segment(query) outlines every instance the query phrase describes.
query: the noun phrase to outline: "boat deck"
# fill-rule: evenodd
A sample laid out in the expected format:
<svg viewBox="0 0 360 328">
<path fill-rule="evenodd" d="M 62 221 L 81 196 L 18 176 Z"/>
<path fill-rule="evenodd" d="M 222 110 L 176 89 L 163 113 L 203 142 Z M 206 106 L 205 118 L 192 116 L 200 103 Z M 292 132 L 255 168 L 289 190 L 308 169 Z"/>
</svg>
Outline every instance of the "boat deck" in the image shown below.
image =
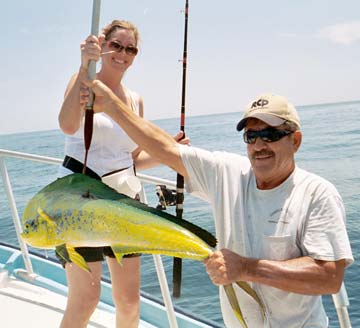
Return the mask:
<svg viewBox="0 0 360 328">
<path fill-rule="evenodd" d="M 20 281 L 14 278 L 8 276 L 7 271 L 3 271 L 0 275 L 0 302 L 2 311 L 1 320 L 1 328 L 28 327 L 50 327 L 59 326 L 63 315 L 66 304 L 66 297 L 41 287 L 32 285 L 24 281 Z M 104 310 L 97 309 L 92 317 L 88 327 L 114 327 L 114 314 Z"/>
<path fill-rule="evenodd" d="M 9 276 L 6 269 L 0 273 L 0 293 L 1 315 L 1 328 L 32 327 L 40 328 L 59 327 L 66 305 L 66 297 L 58 294 L 49 290 Z M 100 304 L 93 314 L 87 327 L 102 328 L 115 327 L 115 315 L 113 309 L 106 309 L 105 304 Z M 145 322 L 141 321 L 139 328 L 153 328 L 156 327 Z"/>
<path fill-rule="evenodd" d="M 44 328 L 55 327 L 59 326 L 66 306 L 66 297 L 41 287 L 33 285 L 27 282 L 19 280 L 13 277 L 9 276 L 7 270 L 0 271 L 0 293 L 1 315 L 1 327 L 6 328 L 29 327 Z M 112 308 L 106 308 L 105 304 L 100 304 L 93 314 L 87 327 L 102 328 L 115 327 L 115 316 Z M 142 321 L 139 327 L 150 328 L 154 326 Z"/>
</svg>

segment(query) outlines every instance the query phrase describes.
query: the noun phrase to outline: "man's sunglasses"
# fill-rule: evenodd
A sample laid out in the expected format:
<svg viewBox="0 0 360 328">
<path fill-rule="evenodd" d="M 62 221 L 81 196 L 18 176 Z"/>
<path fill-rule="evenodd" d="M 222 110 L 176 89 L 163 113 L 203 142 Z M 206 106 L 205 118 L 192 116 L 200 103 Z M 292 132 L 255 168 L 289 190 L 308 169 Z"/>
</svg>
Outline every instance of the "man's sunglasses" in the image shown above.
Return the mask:
<svg viewBox="0 0 360 328">
<path fill-rule="evenodd" d="M 257 138 L 259 138 L 263 141 L 268 143 L 275 142 L 279 140 L 284 137 L 293 133 L 293 131 L 283 130 L 279 130 L 275 128 L 272 127 L 257 131 L 253 130 L 248 130 L 243 133 L 244 142 L 248 144 L 253 144 L 255 143 Z"/>
<path fill-rule="evenodd" d="M 126 54 L 132 56 L 136 56 L 138 52 L 138 48 L 134 46 L 126 46 L 126 47 L 122 45 L 116 41 L 109 41 L 108 44 L 108 46 L 112 51 L 119 52 L 119 53 L 123 51 L 124 50 Z"/>
</svg>

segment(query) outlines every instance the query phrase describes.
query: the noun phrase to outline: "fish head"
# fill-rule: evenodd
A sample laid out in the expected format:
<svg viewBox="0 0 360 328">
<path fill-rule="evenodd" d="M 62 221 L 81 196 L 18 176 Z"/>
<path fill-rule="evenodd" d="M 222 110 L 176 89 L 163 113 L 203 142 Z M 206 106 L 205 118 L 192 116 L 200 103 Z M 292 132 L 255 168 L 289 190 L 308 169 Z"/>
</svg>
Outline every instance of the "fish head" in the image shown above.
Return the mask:
<svg viewBox="0 0 360 328">
<path fill-rule="evenodd" d="M 34 218 L 30 218 L 26 219 L 23 223 L 23 230 L 21 236 L 26 243 L 34 247 L 43 248 L 53 248 L 57 245 L 54 242 L 54 236 L 56 227 L 56 223 L 52 220 L 38 207 L 38 215 Z"/>
</svg>

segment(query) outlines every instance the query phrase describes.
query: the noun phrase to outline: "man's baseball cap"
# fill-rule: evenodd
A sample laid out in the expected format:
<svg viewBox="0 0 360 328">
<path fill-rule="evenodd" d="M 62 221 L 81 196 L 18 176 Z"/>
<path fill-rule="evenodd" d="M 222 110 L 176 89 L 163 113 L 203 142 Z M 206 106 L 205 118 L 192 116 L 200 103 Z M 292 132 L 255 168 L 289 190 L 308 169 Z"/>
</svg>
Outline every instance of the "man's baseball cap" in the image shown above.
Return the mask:
<svg viewBox="0 0 360 328">
<path fill-rule="evenodd" d="M 246 126 L 246 123 L 249 118 L 256 118 L 262 121 L 271 126 L 278 126 L 282 124 L 287 121 L 291 122 L 297 125 L 299 130 L 301 126 L 299 117 L 295 108 L 285 97 L 267 93 L 259 96 L 247 106 L 242 119 L 237 125 L 237 130 L 240 131 Z"/>
</svg>

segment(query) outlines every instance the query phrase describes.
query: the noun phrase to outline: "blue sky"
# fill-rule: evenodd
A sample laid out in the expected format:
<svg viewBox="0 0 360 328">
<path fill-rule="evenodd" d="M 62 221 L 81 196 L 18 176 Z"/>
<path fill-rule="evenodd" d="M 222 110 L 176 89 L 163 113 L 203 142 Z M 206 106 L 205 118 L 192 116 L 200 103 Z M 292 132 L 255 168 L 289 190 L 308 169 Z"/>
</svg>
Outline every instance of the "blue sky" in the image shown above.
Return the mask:
<svg viewBox="0 0 360 328">
<path fill-rule="evenodd" d="M 273 92 L 286 96 L 296 105 L 300 105 L 359 100 L 360 70 L 360 0 L 287 0 L 258 1 L 226 0 L 190 0 L 186 112 L 189 116 L 241 111 L 252 98 L 263 92 Z M 57 117 L 67 83 L 71 75 L 78 69 L 80 62 L 79 44 L 90 33 L 92 5 L 92 0 L 63 0 L 59 1 L 39 0 L 13 0 L 3 2 L 0 25 L 3 35 L 0 56 L 2 70 L 0 106 L 1 110 L 0 134 L 53 129 L 57 128 Z M 182 12 L 185 0 L 102 0 L 100 27 L 116 18 L 130 20 L 138 26 L 142 39 L 139 54 L 126 76 L 124 84 L 143 95 L 145 106 L 145 118 L 152 119 L 175 117 L 179 115 L 181 98 L 182 58 L 184 17 Z"/>
</svg>

